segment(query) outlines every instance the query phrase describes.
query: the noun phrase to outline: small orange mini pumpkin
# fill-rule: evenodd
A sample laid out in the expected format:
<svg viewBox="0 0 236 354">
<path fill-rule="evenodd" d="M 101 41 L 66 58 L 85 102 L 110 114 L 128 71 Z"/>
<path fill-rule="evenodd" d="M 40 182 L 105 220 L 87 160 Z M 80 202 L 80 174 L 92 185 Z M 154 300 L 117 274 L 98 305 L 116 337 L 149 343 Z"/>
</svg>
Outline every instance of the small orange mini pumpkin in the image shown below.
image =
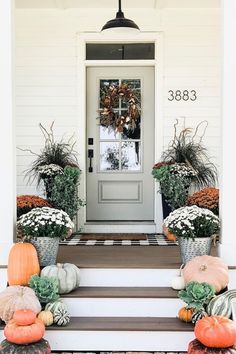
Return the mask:
<svg viewBox="0 0 236 354">
<path fill-rule="evenodd" d="M 195 311 L 191 308 L 185 307 L 183 307 L 179 310 L 178 315 L 179 319 L 184 322 L 191 322 L 192 320 L 192 316 L 194 312 Z"/>
<path fill-rule="evenodd" d="M 16 310 L 13 315 L 13 319 L 15 320 L 16 324 L 20 326 L 25 326 L 30 325 L 35 322 L 36 317 L 36 313 L 35 313 L 31 310 Z"/>
</svg>

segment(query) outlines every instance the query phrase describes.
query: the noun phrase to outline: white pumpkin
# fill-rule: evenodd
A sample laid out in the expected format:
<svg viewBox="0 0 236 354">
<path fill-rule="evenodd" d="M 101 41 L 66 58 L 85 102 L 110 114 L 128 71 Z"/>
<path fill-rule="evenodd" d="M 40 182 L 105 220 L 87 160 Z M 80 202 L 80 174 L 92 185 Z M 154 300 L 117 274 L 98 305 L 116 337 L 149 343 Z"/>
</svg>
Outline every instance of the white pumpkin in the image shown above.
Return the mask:
<svg viewBox="0 0 236 354">
<path fill-rule="evenodd" d="M 42 276 L 55 277 L 58 279 L 59 283 L 59 294 L 63 294 L 68 293 L 75 289 L 79 286 L 80 282 L 80 270 L 76 265 L 69 263 L 65 263 L 63 264 L 59 263 L 55 264 L 57 265 L 51 265 L 47 266 L 42 269 L 41 274 Z"/>
<path fill-rule="evenodd" d="M 181 290 L 185 288 L 185 282 L 182 272 L 183 264 L 182 264 L 179 270 L 179 273 L 172 279 L 171 283 L 171 287 L 176 290 Z"/>
</svg>

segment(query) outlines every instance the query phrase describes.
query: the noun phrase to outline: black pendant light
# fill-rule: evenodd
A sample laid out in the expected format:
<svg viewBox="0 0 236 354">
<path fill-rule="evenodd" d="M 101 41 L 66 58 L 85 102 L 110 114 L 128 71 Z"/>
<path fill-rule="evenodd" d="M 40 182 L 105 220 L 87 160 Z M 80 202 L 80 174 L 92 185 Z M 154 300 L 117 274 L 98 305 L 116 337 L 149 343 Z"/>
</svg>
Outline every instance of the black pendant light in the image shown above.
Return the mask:
<svg viewBox="0 0 236 354">
<path fill-rule="evenodd" d="M 121 9 L 121 0 L 118 0 L 119 8 L 117 13 L 116 14 L 116 18 L 110 20 L 103 26 L 101 31 L 110 30 L 125 30 L 125 29 L 129 30 L 133 30 L 137 31 L 141 30 L 139 28 L 134 21 L 131 20 L 124 17 L 124 14 Z"/>
</svg>

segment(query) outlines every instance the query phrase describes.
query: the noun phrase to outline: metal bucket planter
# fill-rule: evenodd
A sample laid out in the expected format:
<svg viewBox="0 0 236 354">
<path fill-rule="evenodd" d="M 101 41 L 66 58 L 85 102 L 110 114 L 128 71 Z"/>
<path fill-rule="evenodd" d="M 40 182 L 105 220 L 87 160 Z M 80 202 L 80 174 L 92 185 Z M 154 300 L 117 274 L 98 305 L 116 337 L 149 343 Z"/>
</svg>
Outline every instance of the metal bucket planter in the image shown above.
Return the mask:
<svg viewBox="0 0 236 354">
<path fill-rule="evenodd" d="M 47 237 L 39 237 L 35 238 L 31 238 L 30 241 L 35 247 L 37 251 L 39 260 L 40 267 L 41 266 L 53 265 L 56 264 L 56 260 L 58 252 L 59 244 L 59 238 L 57 237 L 53 238 Z"/>
<path fill-rule="evenodd" d="M 181 260 L 183 264 L 185 264 L 193 258 L 197 256 L 208 255 L 210 255 L 212 243 L 212 237 L 203 237 L 195 238 L 194 240 L 190 238 L 178 237 L 178 243 L 180 248 Z"/>
</svg>

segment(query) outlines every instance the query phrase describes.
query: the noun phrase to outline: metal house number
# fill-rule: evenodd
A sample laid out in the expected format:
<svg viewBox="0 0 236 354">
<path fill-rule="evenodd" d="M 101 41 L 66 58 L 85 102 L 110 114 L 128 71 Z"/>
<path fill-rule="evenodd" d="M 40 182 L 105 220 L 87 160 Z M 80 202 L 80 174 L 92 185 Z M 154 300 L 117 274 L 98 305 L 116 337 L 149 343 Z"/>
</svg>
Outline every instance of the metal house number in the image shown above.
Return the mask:
<svg viewBox="0 0 236 354">
<path fill-rule="evenodd" d="M 169 90 L 168 93 L 169 93 L 168 100 L 171 101 L 175 100 L 177 101 L 181 101 L 181 100 L 185 101 L 192 100 L 190 101 L 195 101 L 197 98 L 197 94 L 195 90 L 180 90 L 172 91 L 174 90 Z"/>
</svg>

